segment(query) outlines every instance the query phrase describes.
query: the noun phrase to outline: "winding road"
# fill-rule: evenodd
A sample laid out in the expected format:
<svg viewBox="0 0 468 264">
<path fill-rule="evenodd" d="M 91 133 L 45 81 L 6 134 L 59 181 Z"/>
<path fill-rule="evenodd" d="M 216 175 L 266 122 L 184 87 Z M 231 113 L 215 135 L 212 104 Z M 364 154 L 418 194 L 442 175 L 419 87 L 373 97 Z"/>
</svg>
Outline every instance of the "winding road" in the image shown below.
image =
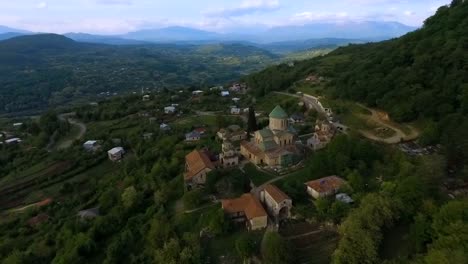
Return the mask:
<svg viewBox="0 0 468 264">
<path fill-rule="evenodd" d="M 79 130 L 76 136 L 69 138 L 66 139 L 61 142 L 57 146 L 57 142 L 56 138 L 57 136 L 55 132 L 51 137 L 47 148 L 47 149 L 50 153 L 55 147 L 55 149 L 60 150 L 68 148 L 72 145 L 74 141 L 83 138 L 87 130 L 87 128 L 85 124 L 77 120 L 72 118 L 76 114 L 73 112 L 69 113 L 66 113 L 58 115 L 59 120 L 63 121 L 64 122 L 68 122 L 70 125 L 78 127 Z"/>
</svg>

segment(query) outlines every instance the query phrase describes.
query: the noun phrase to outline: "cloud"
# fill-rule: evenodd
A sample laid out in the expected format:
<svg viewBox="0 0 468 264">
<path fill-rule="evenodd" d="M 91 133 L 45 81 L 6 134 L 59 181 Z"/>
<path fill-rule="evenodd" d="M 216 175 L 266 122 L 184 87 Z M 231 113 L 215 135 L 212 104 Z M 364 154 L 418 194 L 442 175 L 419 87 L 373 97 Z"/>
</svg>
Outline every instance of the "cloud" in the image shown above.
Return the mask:
<svg viewBox="0 0 468 264">
<path fill-rule="evenodd" d="M 36 8 L 41 9 L 43 9 L 47 7 L 48 6 L 46 2 L 40 2 L 36 4 Z"/>
<path fill-rule="evenodd" d="M 133 4 L 133 0 L 97 0 L 96 3 L 104 5 L 131 5 Z"/>
<path fill-rule="evenodd" d="M 415 15 L 415 12 L 409 10 L 405 10 L 407 11 L 404 11 L 404 15 L 407 16 L 411 16 Z"/>
<path fill-rule="evenodd" d="M 244 0 L 239 6 L 230 8 L 224 8 L 216 10 L 205 12 L 205 16 L 224 17 L 236 17 L 262 12 L 267 12 L 274 11 L 280 8 L 279 0 Z"/>
<path fill-rule="evenodd" d="M 303 12 L 295 14 L 290 18 L 291 22 L 298 23 L 304 23 L 316 21 L 324 22 L 337 21 L 349 20 L 351 18 L 349 14 L 346 12 L 331 13 L 325 12 L 315 12 L 305 11 L 307 12 Z"/>
</svg>

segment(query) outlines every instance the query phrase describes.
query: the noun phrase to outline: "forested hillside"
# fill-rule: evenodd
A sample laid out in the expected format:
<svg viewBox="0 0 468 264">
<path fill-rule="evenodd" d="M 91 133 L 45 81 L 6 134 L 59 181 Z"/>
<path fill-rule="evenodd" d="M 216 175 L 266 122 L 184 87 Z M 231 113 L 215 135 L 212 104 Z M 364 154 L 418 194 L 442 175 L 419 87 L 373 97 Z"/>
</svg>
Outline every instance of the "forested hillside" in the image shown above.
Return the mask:
<svg viewBox="0 0 468 264">
<path fill-rule="evenodd" d="M 139 91 L 143 88 L 154 89 L 186 87 L 191 85 L 204 86 L 219 84 L 234 80 L 245 74 L 271 63 L 277 56 L 255 47 L 232 44 L 208 45 L 201 46 L 163 45 L 119 46 L 79 43 L 59 35 L 46 34 L 18 37 L 0 42 L 0 112 L 15 112 L 48 107 L 62 104 L 81 97 L 95 96 L 102 92 L 116 93 L 134 91 Z"/>
<path fill-rule="evenodd" d="M 257 96 L 262 96 L 274 90 L 286 90 L 311 73 L 319 74 L 330 80 L 327 84 L 327 94 L 331 96 L 363 102 L 369 106 L 383 109 L 389 112 L 392 119 L 399 121 L 411 121 L 422 119 L 435 121 L 434 125 L 427 127 L 423 134 L 427 143 L 443 142 L 448 148 L 449 164 L 454 167 L 459 167 L 468 162 L 468 143 L 464 136 L 468 127 L 468 3 L 460 0 L 454 0 L 450 6 L 441 7 L 435 15 L 427 20 L 422 28 L 397 39 L 376 43 L 356 45 L 340 48 L 325 56 L 296 63 L 293 68 L 285 64 L 269 68 L 245 78 L 251 87 L 255 87 Z"/>
</svg>

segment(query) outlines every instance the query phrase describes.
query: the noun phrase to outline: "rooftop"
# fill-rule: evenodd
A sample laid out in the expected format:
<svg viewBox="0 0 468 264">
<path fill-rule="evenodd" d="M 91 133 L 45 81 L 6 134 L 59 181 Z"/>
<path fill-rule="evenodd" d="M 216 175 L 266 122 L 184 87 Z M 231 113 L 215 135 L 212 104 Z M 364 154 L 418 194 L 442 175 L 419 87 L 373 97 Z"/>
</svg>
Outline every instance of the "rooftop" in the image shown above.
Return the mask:
<svg viewBox="0 0 468 264">
<path fill-rule="evenodd" d="M 215 168 L 213 164 L 207 154 L 203 152 L 198 150 L 194 150 L 186 156 L 187 172 L 185 175 L 185 179 L 189 179 L 201 171 L 206 168 L 213 169 Z"/>
<path fill-rule="evenodd" d="M 225 212 L 231 214 L 240 212 L 244 212 L 248 220 L 250 220 L 254 218 L 259 217 L 267 216 L 266 212 L 260 202 L 251 194 L 247 193 L 238 198 L 232 199 L 228 199 L 222 200 L 222 207 Z"/>
<path fill-rule="evenodd" d="M 125 150 L 121 147 L 115 147 L 108 151 L 109 154 L 114 155 L 120 153 L 118 152 L 122 152 Z"/>
<path fill-rule="evenodd" d="M 292 199 L 288 196 L 282 191 L 274 185 L 270 184 L 269 184 L 264 187 L 265 192 L 266 192 L 278 203 L 280 203 L 284 201 L 285 200 L 290 200 Z"/>
<path fill-rule="evenodd" d="M 306 185 L 319 193 L 324 193 L 328 192 L 333 191 L 340 188 L 341 186 L 345 184 L 345 182 L 342 178 L 335 176 L 330 176 L 312 181 L 305 183 Z"/>
<path fill-rule="evenodd" d="M 287 113 L 285 111 L 281 106 L 277 105 L 270 114 L 269 117 L 272 118 L 283 119 L 287 119 L 288 117 Z"/>
</svg>

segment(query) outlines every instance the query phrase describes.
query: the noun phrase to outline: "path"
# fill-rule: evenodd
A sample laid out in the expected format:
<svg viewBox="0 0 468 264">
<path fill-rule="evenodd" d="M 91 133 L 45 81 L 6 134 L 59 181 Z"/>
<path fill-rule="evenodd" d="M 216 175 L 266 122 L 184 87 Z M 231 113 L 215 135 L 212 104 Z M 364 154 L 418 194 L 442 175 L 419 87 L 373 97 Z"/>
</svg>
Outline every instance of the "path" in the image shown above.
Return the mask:
<svg viewBox="0 0 468 264">
<path fill-rule="evenodd" d="M 408 128 L 412 131 L 408 134 L 406 133 L 398 127 L 390 122 L 391 121 L 382 120 L 377 111 L 373 109 L 367 107 L 361 104 L 357 104 L 361 107 L 371 112 L 370 118 L 368 115 L 360 115 L 361 117 L 372 121 L 380 125 L 380 126 L 387 127 L 395 131 L 394 135 L 388 138 L 383 138 L 379 137 L 368 131 L 363 130 L 359 130 L 360 133 L 367 138 L 376 141 L 383 142 L 389 144 L 397 144 L 402 141 L 408 141 L 416 139 L 419 137 L 419 132 L 411 126 Z"/>
<path fill-rule="evenodd" d="M 55 133 L 51 136 L 47 149 L 50 153 L 54 148 L 59 150 L 69 148 L 73 143 L 73 142 L 82 138 L 83 138 L 87 130 L 87 128 L 85 124 L 75 119 L 70 118 L 76 114 L 72 112 L 73 113 L 66 113 L 58 115 L 59 120 L 64 122 L 68 122 L 70 125 L 78 127 L 78 131 L 77 135 L 70 138 L 64 140 L 57 145 L 57 139 L 56 141 L 57 134 Z"/>
</svg>

